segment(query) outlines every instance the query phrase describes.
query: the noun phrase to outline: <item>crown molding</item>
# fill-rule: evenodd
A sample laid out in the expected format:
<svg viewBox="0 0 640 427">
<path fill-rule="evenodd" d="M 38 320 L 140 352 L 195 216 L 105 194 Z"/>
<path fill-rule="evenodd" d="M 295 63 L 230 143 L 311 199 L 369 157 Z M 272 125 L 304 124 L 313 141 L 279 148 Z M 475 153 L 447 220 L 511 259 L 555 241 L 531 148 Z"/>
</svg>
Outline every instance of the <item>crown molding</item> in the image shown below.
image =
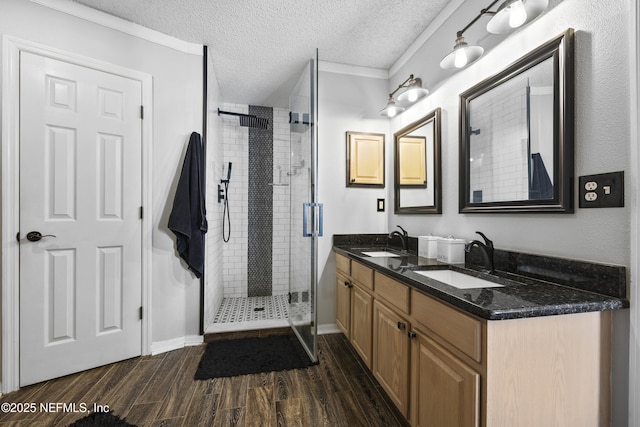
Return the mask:
<svg viewBox="0 0 640 427">
<path fill-rule="evenodd" d="M 394 75 L 407 63 L 436 31 L 453 15 L 456 10 L 464 4 L 466 0 L 450 0 L 445 7 L 433 20 L 427 27 L 406 50 L 389 70 L 389 75 L 390 77 Z"/>
<path fill-rule="evenodd" d="M 334 73 L 351 75 L 363 77 L 382 79 L 386 80 L 389 78 L 389 74 L 388 70 L 384 69 L 369 67 L 351 65 L 324 61 L 318 61 L 318 67 L 319 71 L 330 72 Z"/>
<path fill-rule="evenodd" d="M 203 56 L 203 49 L 202 45 L 188 42 L 159 32 L 129 21 L 114 16 L 109 14 L 74 2 L 70 0 L 29 0 L 32 2 L 67 14 L 118 31 L 176 50 L 184 53 Z"/>
</svg>

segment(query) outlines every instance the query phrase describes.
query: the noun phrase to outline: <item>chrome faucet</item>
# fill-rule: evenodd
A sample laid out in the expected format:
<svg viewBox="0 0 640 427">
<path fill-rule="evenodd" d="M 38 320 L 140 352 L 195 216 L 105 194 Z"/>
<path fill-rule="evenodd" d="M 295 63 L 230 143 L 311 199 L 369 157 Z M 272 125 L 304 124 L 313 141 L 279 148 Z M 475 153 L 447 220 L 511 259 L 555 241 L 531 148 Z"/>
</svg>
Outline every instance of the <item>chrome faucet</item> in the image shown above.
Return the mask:
<svg viewBox="0 0 640 427">
<path fill-rule="evenodd" d="M 397 225 L 397 226 L 402 232 L 396 230 L 392 232 L 387 236 L 390 240 L 397 236 L 401 239 L 402 245 L 403 250 L 406 251 L 408 250 L 408 234 L 406 230 L 401 227 L 401 226 Z"/>
<path fill-rule="evenodd" d="M 486 237 L 482 232 L 476 231 L 484 240 L 484 243 L 477 240 L 474 240 L 465 245 L 465 252 L 469 253 L 472 250 L 473 246 L 478 246 L 481 250 L 481 251 L 485 264 L 489 270 L 489 273 L 493 274 L 495 273 L 494 260 L 494 247 L 493 242 Z"/>
</svg>

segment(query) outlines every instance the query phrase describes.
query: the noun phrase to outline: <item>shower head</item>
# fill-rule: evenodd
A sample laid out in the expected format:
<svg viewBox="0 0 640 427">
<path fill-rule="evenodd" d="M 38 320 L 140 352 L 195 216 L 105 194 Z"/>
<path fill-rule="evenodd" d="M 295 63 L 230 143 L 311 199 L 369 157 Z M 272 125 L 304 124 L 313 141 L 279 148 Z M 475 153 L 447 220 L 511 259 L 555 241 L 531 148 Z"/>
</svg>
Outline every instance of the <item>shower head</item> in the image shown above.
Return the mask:
<svg viewBox="0 0 640 427">
<path fill-rule="evenodd" d="M 247 127 L 263 129 L 268 129 L 268 119 L 262 118 L 250 115 L 245 116 L 240 116 L 239 120 L 240 126 Z"/>
<path fill-rule="evenodd" d="M 222 114 L 227 115 L 239 116 L 239 122 L 240 126 L 247 127 L 263 129 L 268 129 L 269 120 L 264 118 L 260 118 L 254 115 L 245 114 L 223 111 L 218 108 L 218 115 Z"/>
<path fill-rule="evenodd" d="M 228 184 L 230 181 L 232 166 L 232 162 L 229 162 L 228 165 L 227 175 L 226 180 L 220 179 L 221 183 L 226 184 L 224 183 Z"/>
</svg>

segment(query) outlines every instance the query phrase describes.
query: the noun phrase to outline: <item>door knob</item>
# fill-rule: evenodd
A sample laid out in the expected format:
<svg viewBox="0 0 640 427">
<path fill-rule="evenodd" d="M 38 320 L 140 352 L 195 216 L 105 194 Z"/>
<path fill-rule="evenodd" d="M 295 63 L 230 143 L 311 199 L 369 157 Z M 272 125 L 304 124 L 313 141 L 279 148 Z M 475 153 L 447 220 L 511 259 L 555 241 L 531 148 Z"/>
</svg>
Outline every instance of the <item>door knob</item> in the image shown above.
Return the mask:
<svg viewBox="0 0 640 427">
<path fill-rule="evenodd" d="M 28 241 L 35 242 L 39 241 L 44 237 L 57 237 L 54 235 L 43 235 L 38 231 L 32 231 L 28 233 L 26 237 Z"/>
</svg>

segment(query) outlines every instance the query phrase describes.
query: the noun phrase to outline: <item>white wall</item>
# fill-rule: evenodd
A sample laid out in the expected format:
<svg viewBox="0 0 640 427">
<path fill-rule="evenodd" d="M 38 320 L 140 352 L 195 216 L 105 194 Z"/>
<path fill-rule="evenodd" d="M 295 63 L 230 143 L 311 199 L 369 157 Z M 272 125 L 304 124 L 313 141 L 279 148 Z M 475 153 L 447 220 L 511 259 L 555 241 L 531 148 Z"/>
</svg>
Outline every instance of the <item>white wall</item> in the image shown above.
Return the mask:
<svg viewBox="0 0 640 427">
<path fill-rule="evenodd" d="M 147 73 L 153 76 L 153 127 L 152 152 L 153 184 L 152 205 L 149 213 L 153 216 L 152 247 L 152 339 L 153 343 L 199 334 L 199 281 L 184 266 L 176 255 L 174 238 L 166 225 L 189 136 L 192 131 L 202 132 L 202 56 L 187 54 L 147 41 L 23 0 L 3 0 L 0 9 L 0 32 L 7 35 Z"/>
<path fill-rule="evenodd" d="M 392 158 L 388 154 L 393 142 L 389 135 L 389 122 L 377 113 L 383 108 L 388 96 L 386 79 L 381 79 L 320 71 L 318 79 L 319 90 L 318 121 L 318 155 L 319 171 L 318 184 L 319 202 L 324 203 L 324 236 L 319 238 L 318 251 L 318 270 L 319 274 L 318 295 L 318 325 L 335 324 L 335 262 L 332 250 L 332 234 L 370 233 L 384 233 L 387 229 L 387 216 L 386 212 L 377 212 L 376 199 L 386 198 L 386 211 L 393 208 L 386 194 L 392 186 L 391 175 Z M 380 133 L 385 134 L 386 162 L 386 188 L 346 188 L 346 131 Z"/>
</svg>

